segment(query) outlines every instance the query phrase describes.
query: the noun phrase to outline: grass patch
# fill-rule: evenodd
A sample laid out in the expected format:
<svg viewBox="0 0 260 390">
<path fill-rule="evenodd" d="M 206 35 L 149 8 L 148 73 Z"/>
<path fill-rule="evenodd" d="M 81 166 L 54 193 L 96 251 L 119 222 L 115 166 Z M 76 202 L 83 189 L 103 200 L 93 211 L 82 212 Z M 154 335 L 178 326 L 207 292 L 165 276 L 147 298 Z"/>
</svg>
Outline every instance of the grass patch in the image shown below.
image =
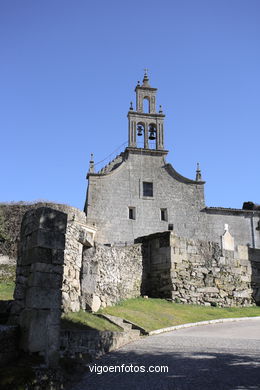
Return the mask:
<svg viewBox="0 0 260 390">
<path fill-rule="evenodd" d="M 14 282 L 16 277 L 16 265 L 0 264 L 0 282 Z"/>
<path fill-rule="evenodd" d="M 15 286 L 16 266 L 14 265 L 0 264 L 0 300 L 12 300 Z"/>
<path fill-rule="evenodd" d="M 62 328 L 72 330 L 93 330 L 106 331 L 104 330 L 113 331 L 122 331 L 123 329 L 113 324 L 107 320 L 91 313 L 80 311 L 78 312 L 72 312 L 62 316 L 61 323 Z"/>
<path fill-rule="evenodd" d="M 146 330 L 149 331 L 166 327 L 188 323 L 224 318 L 260 316 L 260 307 L 235 307 L 229 308 L 207 307 L 199 305 L 189 305 L 173 303 L 162 299 L 156 299 L 150 298 L 148 299 L 140 298 L 123 301 L 115 306 L 103 308 L 100 312 L 124 318 L 137 324 Z"/>
<path fill-rule="evenodd" d="M 0 300 L 11 300 L 13 299 L 13 295 L 15 286 L 15 283 L 13 282 L 0 282 Z"/>
</svg>

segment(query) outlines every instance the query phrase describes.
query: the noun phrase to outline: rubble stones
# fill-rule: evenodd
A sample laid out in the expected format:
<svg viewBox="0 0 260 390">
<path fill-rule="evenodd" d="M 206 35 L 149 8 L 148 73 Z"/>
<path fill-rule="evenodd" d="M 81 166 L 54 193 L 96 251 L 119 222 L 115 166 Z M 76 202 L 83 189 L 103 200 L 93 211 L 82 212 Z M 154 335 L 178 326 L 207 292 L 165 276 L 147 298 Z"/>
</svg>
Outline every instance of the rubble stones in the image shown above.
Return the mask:
<svg viewBox="0 0 260 390">
<path fill-rule="evenodd" d="M 82 300 L 83 308 L 90 309 L 96 311 L 97 308 L 117 303 L 121 300 L 140 296 L 142 277 L 142 253 L 140 244 L 135 244 L 123 247 L 110 247 L 96 244 L 94 248 L 84 249 L 83 256 L 82 278 L 81 282 L 82 290 Z"/>
<path fill-rule="evenodd" d="M 256 255 L 256 251 L 240 245 L 237 251 L 220 250 L 219 244 L 205 241 L 187 239 L 178 237 L 172 232 L 165 232 L 139 238 L 135 241 L 142 242 L 145 256 L 144 262 L 145 268 L 149 274 L 146 278 L 146 293 L 152 297 L 170 298 L 180 302 L 187 303 L 206 304 L 225 306 L 249 305 L 254 304 L 254 300 L 259 300 L 260 283 L 257 278 L 257 268 L 260 272 L 260 267 L 256 266 L 260 254 Z M 165 239 L 165 247 L 158 247 L 156 241 L 162 240 L 162 236 L 166 236 L 171 235 L 170 239 Z M 252 259 L 257 260 L 252 263 L 256 267 L 253 273 L 251 265 Z M 253 295 L 253 284 L 255 288 Z M 170 246 L 166 245 L 169 241 Z"/>
</svg>

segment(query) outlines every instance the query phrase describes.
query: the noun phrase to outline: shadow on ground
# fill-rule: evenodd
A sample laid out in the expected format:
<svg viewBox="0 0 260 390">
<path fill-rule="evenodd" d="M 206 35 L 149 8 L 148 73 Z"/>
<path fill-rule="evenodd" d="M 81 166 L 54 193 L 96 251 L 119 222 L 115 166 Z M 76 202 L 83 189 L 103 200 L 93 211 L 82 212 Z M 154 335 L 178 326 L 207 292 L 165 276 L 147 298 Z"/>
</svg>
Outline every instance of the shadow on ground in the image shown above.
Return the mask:
<svg viewBox="0 0 260 390">
<path fill-rule="evenodd" d="M 249 355 L 247 351 L 245 355 L 240 352 L 236 355 L 235 353 L 193 352 L 157 353 L 149 354 L 120 351 L 116 351 L 94 362 L 92 366 L 95 372 L 91 373 L 87 373 L 79 384 L 69 390 L 100 390 L 104 389 L 109 390 L 136 390 L 210 390 L 260 390 L 260 356 Z M 97 366 L 102 366 L 103 371 L 105 366 L 118 366 L 122 367 L 123 363 L 130 370 L 132 364 L 132 371 L 137 370 L 136 366 L 144 366 L 146 372 L 121 372 L 112 373 L 110 372 L 98 374 L 102 369 Z M 168 372 L 158 373 L 152 372 L 148 372 L 150 366 L 168 366 Z"/>
</svg>

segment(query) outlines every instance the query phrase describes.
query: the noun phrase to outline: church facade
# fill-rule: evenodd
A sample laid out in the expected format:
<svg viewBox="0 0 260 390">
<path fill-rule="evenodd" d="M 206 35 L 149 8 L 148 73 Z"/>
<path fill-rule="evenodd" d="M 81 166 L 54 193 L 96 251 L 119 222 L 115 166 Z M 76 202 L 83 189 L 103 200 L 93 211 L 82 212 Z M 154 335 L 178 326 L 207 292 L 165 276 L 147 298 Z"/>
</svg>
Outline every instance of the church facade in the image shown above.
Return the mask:
<svg viewBox="0 0 260 390">
<path fill-rule="evenodd" d="M 92 158 L 88 174 L 88 187 L 85 207 L 88 223 L 95 226 L 97 230 L 96 241 L 103 244 L 119 244 L 132 243 L 138 237 L 169 230 L 173 230 L 175 234 L 181 237 L 212 241 L 221 244 L 221 238 L 227 230 L 234 239 L 234 245 L 245 245 L 255 248 L 260 248 L 260 212 L 257 208 L 245 209 L 239 209 L 212 207 L 206 207 L 204 197 L 204 187 L 205 183 L 202 179 L 200 170 L 198 165 L 194 181 L 179 174 L 166 160 L 167 152 L 164 147 L 164 114 L 160 105 L 158 112 L 156 99 L 157 89 L 150 86 L 148 77 L 145 72 L 142 85 L 139 82 L 135 89 L 136 97 L 136 107 L 131 103 L 128 115 L 128 147 L 110 163 L 99 171 L 95 173 L 95 166 Z"/>
</svg>

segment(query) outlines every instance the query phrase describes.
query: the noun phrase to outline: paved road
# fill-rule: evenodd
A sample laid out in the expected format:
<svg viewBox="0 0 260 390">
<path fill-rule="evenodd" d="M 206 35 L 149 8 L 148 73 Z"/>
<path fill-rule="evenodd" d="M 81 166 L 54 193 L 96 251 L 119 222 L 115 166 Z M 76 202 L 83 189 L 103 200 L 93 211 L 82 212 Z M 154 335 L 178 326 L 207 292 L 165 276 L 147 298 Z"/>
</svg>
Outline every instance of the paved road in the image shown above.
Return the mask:
<svg viewBox="0 0 260 390">
<path fill-rule="evenodd" d="M 171 332 L 145 338 L 124 346 L 119 350 L 109 354 L 96 361 L 96 369 L 100 370 L 100 366 L 106 370 L 105 366 L 126 365 L 128 370 L 137 370 L 137 365 L 142 366 L 147 370 L 149 366 L 168 366 L 168 373 L 153 373 L 149 372 L 139 373 L 132 372 L 126 373 L 87 373 L 80 382 L 72 390 L 260 390 L 260 320 L 255 320 L 200 326 Z"/>
</svg>

